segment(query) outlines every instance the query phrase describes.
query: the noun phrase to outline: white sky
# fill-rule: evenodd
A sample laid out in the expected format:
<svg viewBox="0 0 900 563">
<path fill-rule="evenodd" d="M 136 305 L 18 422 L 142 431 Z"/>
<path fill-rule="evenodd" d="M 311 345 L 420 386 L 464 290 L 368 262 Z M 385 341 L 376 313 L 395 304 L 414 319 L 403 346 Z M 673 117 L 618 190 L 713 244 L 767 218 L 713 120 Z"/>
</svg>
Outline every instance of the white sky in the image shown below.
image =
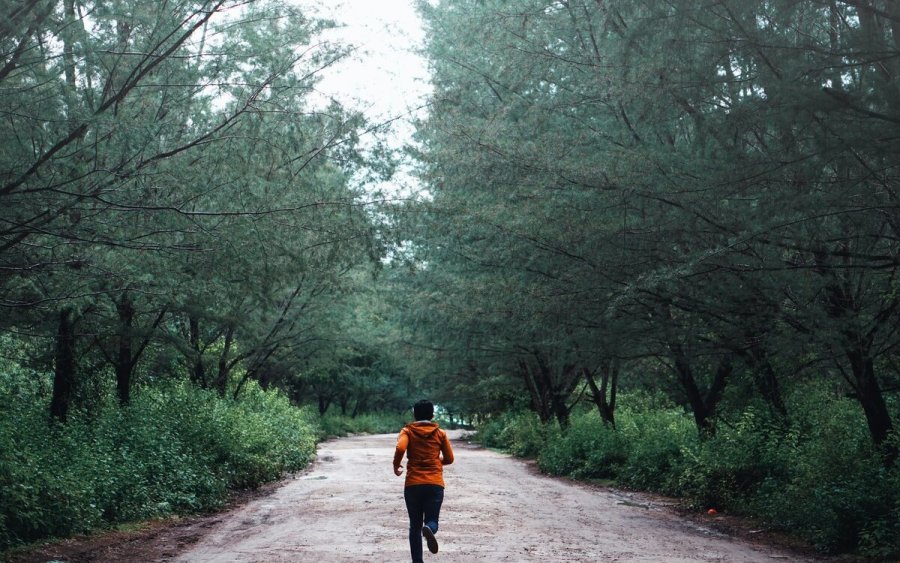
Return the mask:
<svg viewBox="0 0 900 563">
<path fill-rule="evenodd" d="M 424 28 L 412 0 L 293 0 L 311 15 L 334 20 L 340 26 L 324 33 L 322 38 L 355 47 L 354 54 L 322 72 L 318 90 L 326 98 L 333 97 L 347 107 L 362 111 L 373 125 L 402 117 L 392 123 L 387 138 L 393 148 L 398 149 L 411 142 L 414 129 L 410 121 L 412 117 L 425 115 L 424 104 L 431 90 L 427 60 L 418 53 L 424 44 Z M 402 166 L 390 182 L 365 186 L 369 193 L 379 191 L 394 197 L 408 197 L 413 194 L 424 195 L 415 177 L 410 173 L 409 166 Z"/>
<path fill-rule="evenodd" d="M 319 88 L 323 94 L 334 97 L 346 105 L 362 109 L 373 119 L 389 119 L 422 105 L 430 90 L 427 63 L 416 51 L 422 47 L 425 36 L 421 21 L 413 5 L 413 0 L 338 0 L 331 2 L 311 0 L 294 0 L 313 14 L 336 21 L 341 26 L 324 34 L 325 39 L 355 46 L 357 50 L 353 56 L 326 70 Z"/>
</svg>

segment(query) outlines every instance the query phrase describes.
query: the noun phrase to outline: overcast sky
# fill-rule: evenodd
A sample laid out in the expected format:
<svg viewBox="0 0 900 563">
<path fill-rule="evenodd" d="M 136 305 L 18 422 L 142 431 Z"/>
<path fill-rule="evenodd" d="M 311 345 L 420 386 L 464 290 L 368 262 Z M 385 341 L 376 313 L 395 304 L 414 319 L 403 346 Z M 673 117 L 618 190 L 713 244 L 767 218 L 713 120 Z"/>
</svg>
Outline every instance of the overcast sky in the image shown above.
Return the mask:
<svg viewBox="0 0 900 563">
<path fill-rule="evenodd" d="M 339 0 L 329 3 L 320 2 L 317 8 L 322 14 L 337 21 L 342 27 L 327 32 L 326 37 L 356 46 L 358 50 L 353 57 L 328 70 L 320 86 L 322 91 L 343 101 L 357 101 L 375 114 L 393 115 L 401 113 L 411 106 L 420 105 L 428 92 L 428 79 L 426 61 L 415 51 L 421 47 L 424 37 L 421 21 L 413 6 L 413 0 Z"/>
<path fill-rule="evenodd" d="M 346 106 L 363 111 L 373 123 L 381 123 L 409 113 L 424 104 L 430 90 L 427 62 L 417 51 L 423 47 L 424 33 L 422 22 L 414 7 L 414 0 L 336 0 L 329 2 L 318 0 L 294 0 L 311 14 L 330 19 L 338 23 L 339 27 L 325 33 L 324 38 L 356 47 L 353 55 L 324 71 L 318 89 L 323 96 L 333 97 Z M 398 148 L 410 140 L 413 129 L 404 118 L 392 126 L 392 145 Z M 394 192 L 417 191 L 409 175 L 401 174 L 395 181 Z"/>
</svg>

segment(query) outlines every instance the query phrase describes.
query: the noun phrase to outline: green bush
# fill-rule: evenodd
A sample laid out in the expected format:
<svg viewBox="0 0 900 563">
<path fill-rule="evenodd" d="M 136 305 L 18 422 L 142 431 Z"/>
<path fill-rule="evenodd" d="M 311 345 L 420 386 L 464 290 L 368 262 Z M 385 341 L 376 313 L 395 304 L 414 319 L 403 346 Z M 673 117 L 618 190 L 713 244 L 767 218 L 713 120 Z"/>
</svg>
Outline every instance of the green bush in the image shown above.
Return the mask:
<svg viewBox="0 0 900 563">
<path fill-rule="evenodd" d="M 900 470 L 894 470 L 887 477 L 885 482 L 881 483 L 877 490 L 885 490 L 893 492 L 884 503 L 889 508 L 882 513 L 870 517 L 859 532 L 859 545 L 861 552 L 870 557 L 882 560 L 896 559 L 900 558 Z"/>
<path fill-rule="evenodd" d="M 617 415 L 617 429 L 604 424 L 595 410 L 574 414 L 569 428 L 557 438 L 549 442 L 541 451 L 538 459 L 540 468 L 547 473 L 569 476 L 580 479 L 613 479 L 626 486 L 671 493 L 676 492 L 675 476 L 679 475 L 685 448 L 697 448 L 696 432 L 691 421 L 679 410 L 670 407 L 657 410 L 623 407 Z"/>
<path fill-rule="evenodd" d="M 549 441 L 541 451 L 537 461 L 541 470 L 551 474 L 568 476 L 585 479 L 614 478 L 618 476 L 622 466 L 628 459 L 628 445 L 622 434 L 605 426 L 597 413 L 593 411 L 573 416 L 569 428 L 556 439 Z"/>
<path fill-rule="evenodd" d="M 306 465 L 314 454 L 316 433 L 314 422 L 279 393 L 248 384 L 239 400 L 220 397 L 214 392 L 201 390 L 182 382 L 136 389 L 130 406 L 123 409 L 112 403 L 90 418 L 74 412 L 67 424 L 49 424 L 45 397 L 16 385 L 0 386 L 0 484 L 0 550 L 14 544 L 54 536 L 65 536 L 121 522 L 217 508 L 225 501 L 229 489 L 252 487 Z"/>
<path fill-rule="evenodd" d="M 612 479 L 621 486 L 682 496 L 690 505 L 755 516 L 775 527 L 807 539 L 824 552 L 858 551 L 867 556 L 888 558 L 900 556 L 900 468 L 886 469 L 871 443 L 863 416 L 856 401 L 814 387 L 798 389 L 789 402 L 790 421 L 777 420 L 764 408 L 749 406 L 735 416 L 719 420 L 715 435 L 701 440 L 691 417 L 684 410 L 652 397 L 625 395 L 620 398 L 616 430 L 604 424 L 594 409 L 573 412 L 570 427 L 561 433 L 555 425 L 542 426 L 532 413 L 511 413 L 495 416 L 479 427 L 476 439 L 486 446 L 502 448 L 520 456 L 537 457 L 540 469 L 547 473 L 583 479 Z"/>
<path fill-rule="evenodd" d="M 862 413 L 855 401 L 841 397 L 829 397 L 814 388 L 799 396 L 792 404 L 792 423 L 790 429 L 779 436 L 766 432 L 771 438 L 757 448 L 759 463 L 768 466 L 764 480 L 747 493 L 746 511 L 758 515 L 784 529 L 798 532 L 824 551 L 832 552 L 853 550 L 863 546 L 863 536 L 870 532 L 870 540 L 888 525 L 892 509 L 896 519 L 896 504 L 900 498 L 900 489 L 889 485 L 897 482 L 897 470 L 889 471 L 884 467 L 871 442 Z M 900 536 L 894 535 L 893 553 L 900 553 Z"/>
<path fill-rule="evenodd" d="M 698 446 L 699 441 L 696 428 L 691 418 L 679 409 L 670 406 L 654 410 L 648 410 L 623 408 L 618 425 L 623 441 L 629 445 L 627 458 L 623 464 L 617 478 L 618 482 L 628 487 L 645 489 L 668 494 L 678 494 L 677 480 L 684 468 L 685 460 Z"/>
<path fill-rule="evenodd" d="M 322 438 L 335 437 L 357 434 L 372 434 L 399 433 L 400 429 L 410 421 L 408 416 L 397 413 L 376 413 L 361 414 L 355 417 L 328 413 L 318 419 L 318 424 Z"/>
<path fill-rule="evenodd" d="M 551 438 L 559 435 L 558 427 L 554 424 L 542 424 L 536 414 L 529 412 L 507 413 L 491 419 L 479 428 L 475 439 L 487 446 L 505 450 L 517 456 L 532 458 L 537 457 Z"/>
<path fill-rule="evenodd" d="M 476 429 L 474 439 L 486 447 L 493 448 L 503 448 L 504 446 L 500 439 L 502 433 L 506 425 L 508 424 L 509 414 L 503 414 L 503 415 L 491 417 L 481 423 Z"/>
</svg>

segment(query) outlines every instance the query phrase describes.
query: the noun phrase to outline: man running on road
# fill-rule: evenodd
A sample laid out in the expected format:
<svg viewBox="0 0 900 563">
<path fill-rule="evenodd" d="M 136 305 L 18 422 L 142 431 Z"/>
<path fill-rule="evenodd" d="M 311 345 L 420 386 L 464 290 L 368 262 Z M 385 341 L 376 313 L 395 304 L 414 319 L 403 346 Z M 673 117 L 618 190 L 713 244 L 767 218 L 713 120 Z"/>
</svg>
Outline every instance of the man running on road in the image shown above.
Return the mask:
<svg viewBox="0 0 900 563">
<path fill-rule="evenodd" d="M 407 473 L 405 481 L 404 497 L 410 521 L 409 536 L 410 549 L 413 563 L 423 563 L 422 537 L 425 536 L 430 553 L 438 553 L 438 544 L 434 534 L 438 531 L 439 514 L 444 495 L 443 466 L 453 463 L 454 457 L 448 435 L 433 422 L 434 408 L 430 401 L 422 400 L 414 405 L 415 422 L 406 425 L 399 434 L 393 461 L 395 475 L 400 476 L 403 472 L 401 462 L 405 452 L 407 456 Z"/>
</svg>

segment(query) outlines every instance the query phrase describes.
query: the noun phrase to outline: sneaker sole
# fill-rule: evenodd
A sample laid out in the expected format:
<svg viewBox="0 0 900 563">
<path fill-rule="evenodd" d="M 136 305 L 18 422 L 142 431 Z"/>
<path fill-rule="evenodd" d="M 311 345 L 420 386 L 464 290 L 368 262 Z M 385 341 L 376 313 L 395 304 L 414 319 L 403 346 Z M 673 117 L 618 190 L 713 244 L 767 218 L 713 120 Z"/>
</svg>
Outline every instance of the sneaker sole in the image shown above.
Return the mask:
<svg viewBox="0 0 900 563">
<path fill-rule="evenodd" d="M 433 554 L 438 553 L 438 543 L 431 529 L 427 526 L 423 526 L 422 531 L 423 538 L 425 537 L 429 551 Z"/>
</svg>

